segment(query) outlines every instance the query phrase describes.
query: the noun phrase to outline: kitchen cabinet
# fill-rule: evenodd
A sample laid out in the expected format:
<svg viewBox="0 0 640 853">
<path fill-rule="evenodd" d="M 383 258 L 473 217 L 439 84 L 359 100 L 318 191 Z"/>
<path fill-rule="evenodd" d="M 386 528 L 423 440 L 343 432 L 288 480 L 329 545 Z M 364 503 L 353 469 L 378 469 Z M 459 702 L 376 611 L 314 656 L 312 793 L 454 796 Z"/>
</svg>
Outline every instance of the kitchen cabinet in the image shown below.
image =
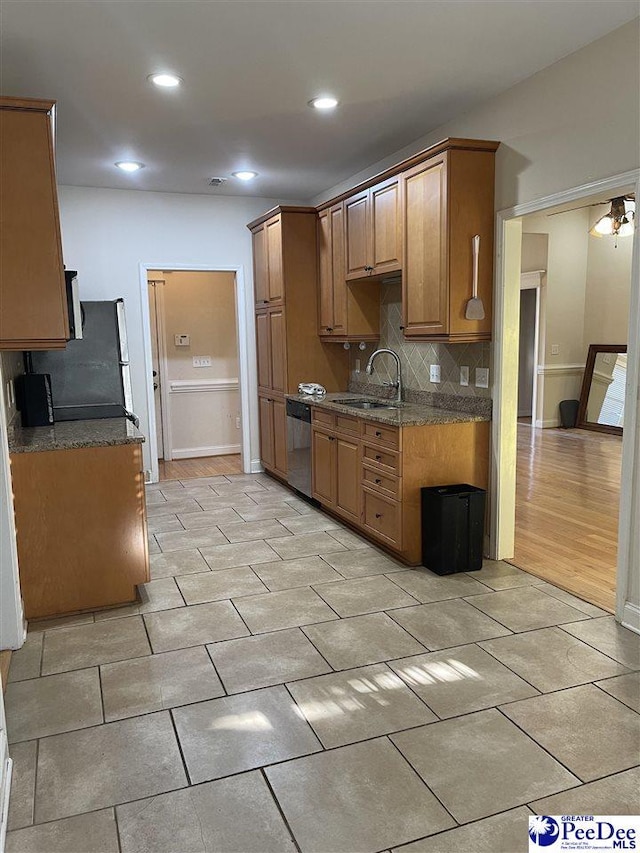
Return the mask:
<svg viewBox="0 0 640 853">
<path fill-rule="evenodd" d="M 325 506 L 347 520 L 358 523 L 360 519 L 360 442 L 358 434 L 358 422 L 356 418 L 343 417 L 341 423 L 337 423 L 335 416 L 323 413 L 319 418 L 315 409 L 312 418 L 312 469 L 313 497 Z"/>
<path fill-rule="evenodd" d="M 141 443 L 11 453 L 11 465 L 19 570 L 26 617 L 32 619 L 135 602 L 137 585 L 149 581 L 148 550 Z"/>
<path fill-rule="evenodd" d="M 53 148 L 52 115 L 55 101 L 0 98 L 0 193 L 2 200 L 2 216 L 0 220 L 0 349 L 17 350 L 56 349 L 64 348 L 69 337 L 69 327 L 60 231 Z"/>
<path fill-rule="evenodd" d="M 345 223 L 345 254 L 346 262 L 345 277 L 347 281 L 382 276 L 397 272 L 402 268 L 402 229 L 401 184 L 400 180 L 396 175 L 364 191 L 355 194 L 344 201 Z"/>
<path fill-rule="evenodd" d="M 368 280 L 347 283 L 345 269 L 345 248 L 344 207 L 341 203 L 320 212 L 318 218 L 318 237 L 319 275 L 318 279 L 319 299 L 319 322 L 318 333 L 321 338 L 338 342 L 355 341 L 374 341 L 379 339 L 380 321 L 380 299 L 379 288 Z"/>
<path fill-rule="evenodd" d="M 263 466 L 268 470 L 277 474 L 283 478 L 287 476 L 287 442 L 286 419 L 286 407 L 283 399 L 259 395 L 260 452 Z"/>
<path fill-rule="evenodd" d="M 282 224 L 281 215 L 279 214 L 259 225 L 252 234 L 253 246 L 255 294 L 256 307 L 281 303 L 283 298 L 282 239 Z"/>
</svg>

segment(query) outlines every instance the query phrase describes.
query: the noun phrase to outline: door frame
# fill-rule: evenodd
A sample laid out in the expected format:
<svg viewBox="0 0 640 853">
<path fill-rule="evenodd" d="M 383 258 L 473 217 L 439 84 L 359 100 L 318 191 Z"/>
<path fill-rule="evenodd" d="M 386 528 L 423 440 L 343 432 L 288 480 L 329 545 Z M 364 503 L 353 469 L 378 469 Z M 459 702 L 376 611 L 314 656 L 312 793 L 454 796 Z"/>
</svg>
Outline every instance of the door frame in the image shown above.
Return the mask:
<svg viewBox="0 0 640 853">
<path fill-rule="evenodd" d="M 518 329 L 521 236 L 523 216 L 538 213 L 568 202 L 577 202 L 602 192 L 612 196 L 633 192 L 640 199 L 640 170 L 636 169 L 499 211 L 496 216 L 496 247 L 494 293 L 494 320 L 492 456 L 490 500 L 491 512 L 489 551 L 492 559 L 508 559 L 513 556 L 515 533 Z M 640 534 L 640 416 L 640 237 L 637 224 L 634 233 L 628 343 L 629 353 L 623 440 L 616 587 L 616 619 L 624 625 L 640 633 L 640 606 L 627 600 Z"/>
<path fill-rule="evenodd" d="M 151 330 L 150 313 L 148 294 L 148 272 L 156 270 L 193 271 L 216 272 L 233 272 L 235 276 L 235 291 L 236 327 L 239 367 L 239 386 L 241 417 L 241 466 L 245 473 L 251 471 L 250 374 L 249 337 L 246 308 L 246 289 L 244 269 L 243 265 L 235 266 L 221 265 L 213 263 L 204 265 L 177 263 L 169 261 L 149 263 L 139 263 L 139 274 L 141 307 L 149 432 L 148 438 L 151 455 L 151 483 L 160 480 L 157 453 L 156 418 L 152 370 Z M 167 444 L 167 437 L 170 433 L 165 432 L 165 444 Z M 163 423 L 166 429 L 169 418 Z M 165 385 L 164 401 L 167 398 Z"/>
<path fill-rule="evenodd" d="M 164 300 L 164 289 L 154 285 L 166 283 L 166 278 L 157 278 L 149 279 L 148 286 L 154 289 L 158 359 L 158 374 L 160 389 L 160 414 L 163 442 L 163 461 L 170 461 L 174 458 L 172 454 L 173 440 L 171 425 L 171 418 L 170 401 L 168 392 L 169 386 L 169 381 L 167 363 L 166 334 Z M 159 459 L 157 443 L 157 409 L 154 392 L 154 411 L 156 447 L 155 458 Z"/>
<path fill-rule="evenodd" d="M 538 403 L 540 387 L 540 382 L 538 370 L 541 363 L 541 354 L 544 348 L 544 336 L 542 326 L 542 322 L 545 312 L 545 296 L 543 279 L 547 274 L 543 269 L 521 274 L 520 287 L 520 292 L 527 290 L 535 290 L 534 347 L 534 363 L 533 374 L 531 378 L 532 386 L 532 411 L 531 424 L 532 428 L 537 427 Z"/>
</svg>

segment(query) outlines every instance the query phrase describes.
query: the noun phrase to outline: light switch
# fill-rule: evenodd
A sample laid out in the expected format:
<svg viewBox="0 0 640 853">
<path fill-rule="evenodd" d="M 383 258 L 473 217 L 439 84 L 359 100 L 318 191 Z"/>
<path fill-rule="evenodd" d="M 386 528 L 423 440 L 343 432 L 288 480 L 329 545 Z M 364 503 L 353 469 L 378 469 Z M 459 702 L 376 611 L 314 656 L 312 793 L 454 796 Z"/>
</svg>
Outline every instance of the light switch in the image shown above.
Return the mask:
<svg viewBox="0 0 640 853">
<path fill-rule="evenodd" d="M 177 334 L 174 336 L 175 346 L 177 347 L 190 346 L 190 334 Z"/>
<path fill-rule="evenodd" d="M 440 365 L 436 364 L 437 365 L 430 365 L 430 383 L 439 383 L 441 380 L 441 372 Z"/>
<path fill-rule="evenodd" d="M 475 373 L 475 386 L 479 388 L 489 388 L 489 368 L 476 368 Z"/>
<path fill-rule="evenodd" d="M 211 367 L 212 361 L 211 356 L 194 356 L 192 360 L 192 364 L 194 368 L 200 368 Z"/>
<path fill-rule="evenodd" d="M 469 366 L 460 366 L 460 386 L 469 386 Z"/>
</svg>

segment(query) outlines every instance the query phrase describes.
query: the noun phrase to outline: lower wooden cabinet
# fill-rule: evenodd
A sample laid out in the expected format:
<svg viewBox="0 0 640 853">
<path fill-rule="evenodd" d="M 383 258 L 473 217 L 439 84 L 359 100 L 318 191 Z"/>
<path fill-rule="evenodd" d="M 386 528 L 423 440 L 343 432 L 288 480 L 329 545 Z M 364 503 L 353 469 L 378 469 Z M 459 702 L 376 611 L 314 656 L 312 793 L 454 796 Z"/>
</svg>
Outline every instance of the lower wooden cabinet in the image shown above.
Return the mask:
<svg viewBox="0 0 640 853">
<path fill-rule="evenodd" d="M 260 449 L 263 467 L 267 470 L 278 475 L 284 479 L 287 475 L 287 441 L 286 408 L 284 399 L 260 395 L 259 400 Z"/>
<path fill-rule="evenodd" d="M 347 435 L 333 434 L 314 426 L 312 436 L 313 497 L 323 505 L 352 522 L 360 523 L 360 440 Z M 356 425 L 358 419 L 352 419 Z"/>
<path fill-rule="evenodd" d="M 21 590 L 27 619 L 55 616 L 77 611 L 90 610 L 136 601 L 137 585 L 149 581 L 148 549 L 141 444 L 118 445 L 11 454 L 11 467 Z"/>
</svg>

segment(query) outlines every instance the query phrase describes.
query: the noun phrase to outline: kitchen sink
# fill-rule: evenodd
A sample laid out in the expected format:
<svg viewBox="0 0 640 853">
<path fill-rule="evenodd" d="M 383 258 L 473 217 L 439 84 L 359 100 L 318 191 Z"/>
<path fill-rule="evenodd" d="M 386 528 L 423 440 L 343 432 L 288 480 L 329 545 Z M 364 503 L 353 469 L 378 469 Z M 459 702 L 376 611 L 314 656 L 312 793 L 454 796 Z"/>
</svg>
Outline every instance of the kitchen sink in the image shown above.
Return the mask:
<svg viewBox="0 0 640 853">
<path fill-rule="evenodd" d="M 350 407 L 365 410 L 379 409 L 392 410 L 403 408 L 403 403 L 395 403 L 391 401 L 381 401 L 341 399 L 339 400 L 333 400 L 330 402 L 342 405 L 346 405 Z"/>
</svg>

